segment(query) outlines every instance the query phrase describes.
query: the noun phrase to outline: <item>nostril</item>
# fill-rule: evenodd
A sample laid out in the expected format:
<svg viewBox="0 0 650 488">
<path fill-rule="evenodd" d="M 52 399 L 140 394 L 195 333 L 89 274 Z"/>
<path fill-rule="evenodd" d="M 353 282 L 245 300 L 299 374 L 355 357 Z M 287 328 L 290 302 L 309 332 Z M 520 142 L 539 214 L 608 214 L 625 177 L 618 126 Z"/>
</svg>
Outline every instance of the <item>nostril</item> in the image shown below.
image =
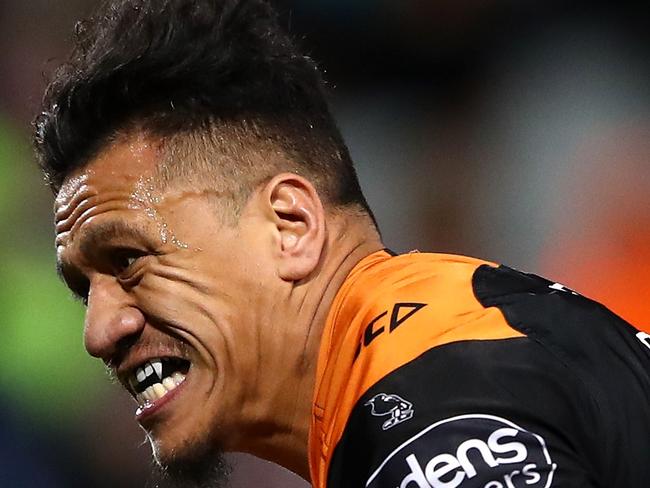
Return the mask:
<svg viewBox="0 0 650 488">
<path fill-rule="evenodd" d="M 110 356 L 102 358 L 110 370 L 112 370 L 118 366 L 131 348 L 138 340 L 141 334 L 131 334 L 118 340 L 114 347 L 112 348 Z"/>
<path fill-rule="evenodd" d="M 145 319 L 142 313 L 136 308 L 113 303 L 111 304 L 104 302 L 102 306 L 98 306 L 96 301 L 87 309 L 85 333 L 85 343 L 88 353 L 93 356 L 101 358 L 106 361 L 110 361 L 132 345 L 139 337 L 144 327 Z"/>
<path fill-rule="evenodd" d="M 140 335 L 141 334 L 131 334 L 131 335 L 124 337 L 117 342 L 116 347 L 117 351 L 124 351 L 130 349 L 137 341 Z"/>
<path fill-rule="evenodd" d="M 120 357 L 126 354 L 127 351 L 137 342 L 140 335 L 139 333 L 133 333 L 118 340 L 115 346 L 115 355 Z"/>
</svg>

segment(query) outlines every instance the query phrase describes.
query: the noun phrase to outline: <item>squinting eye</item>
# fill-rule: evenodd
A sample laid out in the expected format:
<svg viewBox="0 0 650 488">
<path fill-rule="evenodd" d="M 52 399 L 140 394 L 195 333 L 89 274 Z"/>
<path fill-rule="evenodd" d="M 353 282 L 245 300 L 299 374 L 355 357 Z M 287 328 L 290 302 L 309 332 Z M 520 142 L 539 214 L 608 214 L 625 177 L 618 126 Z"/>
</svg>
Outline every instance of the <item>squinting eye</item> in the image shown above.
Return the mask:
<svg viewBox="0 0 650 488">
<path fill-rule="evenodd" d="M 113 256 L 113 265 L 116 272 L 120 273 L 127 270 L 129 268 L 140 258 L 144 255 L 143 253 L 138 251 L 132 250 L 121 250 L 116 252 Z"/>
</svg>

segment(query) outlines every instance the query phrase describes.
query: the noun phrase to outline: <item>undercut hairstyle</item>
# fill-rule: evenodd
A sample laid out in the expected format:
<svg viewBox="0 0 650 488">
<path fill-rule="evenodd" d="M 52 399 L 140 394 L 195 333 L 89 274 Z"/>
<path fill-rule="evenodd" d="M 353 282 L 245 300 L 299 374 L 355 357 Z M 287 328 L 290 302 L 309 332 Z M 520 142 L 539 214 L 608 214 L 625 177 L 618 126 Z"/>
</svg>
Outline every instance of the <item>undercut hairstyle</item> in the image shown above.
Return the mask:
<svg viewBox="0 0 650 488">
<path fill-rule="evenodd" d="M 40 165 L 52 190 L 57 194 L 65 178 L 119 138 L 138 131 L 159 141 L 168 161 L 163 176 L 167 181 L 185 177 L 206 183 L 206 173 L 233 185 L 232 193 L 244 201 L 256 185 L 282 171 L 295 172 L 311 180 L 326 204 L 336 207 L 354 206 L 374 219 L 361 189 L 347 148 L 325 101 L 325 84 L 313 60 L 299 52 L 288 33 L 280 27 L 277 15 L 266 0 L 116 0 L 105 3 L 91 19 L 76 24 L 75 44 L 68 61 L 57 69 L 46 91 L 41 112 L 35 119 L 34 145 Z"/>
</svg>

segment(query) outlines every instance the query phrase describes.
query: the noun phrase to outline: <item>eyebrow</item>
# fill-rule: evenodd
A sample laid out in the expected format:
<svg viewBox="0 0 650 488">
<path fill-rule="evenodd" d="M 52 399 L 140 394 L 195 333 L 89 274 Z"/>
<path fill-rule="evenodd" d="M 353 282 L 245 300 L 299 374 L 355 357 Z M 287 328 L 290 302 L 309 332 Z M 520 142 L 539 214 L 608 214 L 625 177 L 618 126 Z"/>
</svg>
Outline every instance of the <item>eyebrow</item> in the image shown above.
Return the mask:
<svg viewBox="0 0 650 488">
<path fill-rule="evenodd" d="M 145 236 L 143 227 L 139 225 L 131 224 L 120 221 L 106 221 L 94 225 L 80 238 L 79 249 L 84 256 L 89 256 L 99 247 L 115 237 L 138 239 L 143 240 Z M 75 274 L 73 266 L 57 259 L 56 266 L 57 275 L 64 283 L 68 284 L 69 280 L 65 278 Z"/>
<path fill-rule="evenodd" d="M 82 254 L 88 256 L 96 249 L 107 242 L 116 237 L 138 239 L 143 240 L 145 235 L 143 227 L 139 225 L 131 224 L 120 221 L 107 221 L 94 225 L 84 233 L 80 239 L 79 247 Z"/>
</svg>

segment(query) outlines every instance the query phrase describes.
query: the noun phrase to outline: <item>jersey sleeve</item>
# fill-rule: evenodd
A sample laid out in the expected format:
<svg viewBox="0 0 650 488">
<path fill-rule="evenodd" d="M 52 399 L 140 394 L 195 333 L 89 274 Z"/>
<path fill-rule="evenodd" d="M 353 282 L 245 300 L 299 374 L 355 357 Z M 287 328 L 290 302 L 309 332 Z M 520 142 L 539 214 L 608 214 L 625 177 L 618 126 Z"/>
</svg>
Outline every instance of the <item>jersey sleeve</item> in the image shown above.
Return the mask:
<svg viewBox="0 0 650 488">
<path fill-rule="evenodd" d="M 388 374 L 362 395 L 349 416 L 344 432 L 334 450 L 328 473 L 328 488 L 534 488 L 562 487 L 583 488 L 600 486 L 589 460 L 594 459 L 600 436 L 597 402 L 573 372 L 544 347 L 527 337 L 496 340 L 467 340 L 434 347 Z"/>
</svg>

